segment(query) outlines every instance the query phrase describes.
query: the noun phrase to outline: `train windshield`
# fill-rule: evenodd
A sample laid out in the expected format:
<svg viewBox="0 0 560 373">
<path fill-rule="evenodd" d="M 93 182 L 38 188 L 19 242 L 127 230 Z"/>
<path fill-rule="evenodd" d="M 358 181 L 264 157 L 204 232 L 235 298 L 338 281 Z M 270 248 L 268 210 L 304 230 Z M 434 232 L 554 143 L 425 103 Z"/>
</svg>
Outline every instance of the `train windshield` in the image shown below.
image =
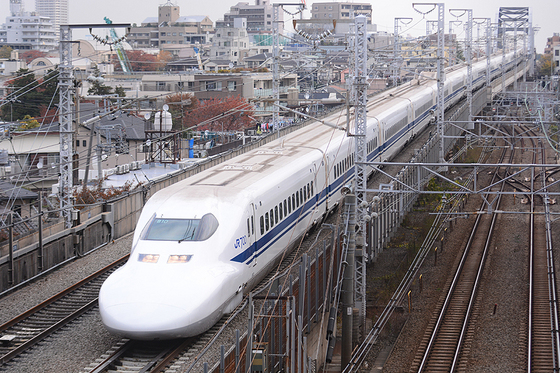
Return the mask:
<svg viewBox="0 0 560 373">
<path fill-rule="evenodd" d="M 203 241 L 211 237 L 218 227 L 218 222 L 213 214 L 206 214 L 200 219 L 180 219 L 152 218 L 142 237 L 143 240 L 172 241 Z"/>
</svg>

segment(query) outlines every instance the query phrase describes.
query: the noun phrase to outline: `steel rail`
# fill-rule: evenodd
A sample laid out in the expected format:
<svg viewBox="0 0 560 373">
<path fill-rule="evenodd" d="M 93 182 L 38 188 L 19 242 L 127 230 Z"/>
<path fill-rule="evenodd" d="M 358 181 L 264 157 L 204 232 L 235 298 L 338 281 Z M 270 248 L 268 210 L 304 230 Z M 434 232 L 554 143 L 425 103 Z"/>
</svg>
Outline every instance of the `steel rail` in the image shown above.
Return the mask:
<svg viewBox="0 0 560 373">
<path fill-rule="evenodd" d="M 0 333 L 7 334 L 11 328 L 25 322 L 35 315 L 60 301 L 62 301 L 73 292 L 85 286 L 115 268 L 119 266 L 127 260 L 129 255 L 119 259 L 55 295 L 0 326 Z M 58 320 L 50 315 L 53 319 L 48 321 L 50 325 L 19 344 L 0 357 L 0 366 L 4 364 L 33 346 L 65 325 L 74 320 L 97 305 L 98 298 L 94 296 L 76 309 L 68 313 L 62 313 Z"/>
<path fill-rule="evenodd" d="M 454 295 L 453 295 L 458 285 L 459 280 L 468 257 L 469 252 L 482 218 L 482 214 L 477 214 L 476 220 L 457 269 L 454 276 L 450 287 L 440 312 L 433 331 L 419 366 L 418 373 L 424 370 L 432 352 L 439 332 L 445 316 Z M 475 297 L 480 276 L 483 268 L 488 247 L 497 214 L 492 214 L 492 219 L 490 225 L 483 252 L 469 299 L 467 308 L 467 312 L 464 317 L 458 342 L 456 346 L 450 371 L 452 372 L 455 368 L 457 363 L 460 349 L 463 341 L 466 328 L 468 324 L 468 320 Z M 494 183 L 498 173 L 497 169 L 493 176 L 491 183 Z M 506 150 L 504 148 L 500 161 L 505 158 Z M 480 210 L 484 209 L 486 203 L 482 203 Z M 498 207 L 501 200 L 501 195 L 497 201 Z M 501 183 L 501 189 L 504 189 L 504 183 Z M 512 151 L 510 158 L 514 155 Z"/>
</svg>

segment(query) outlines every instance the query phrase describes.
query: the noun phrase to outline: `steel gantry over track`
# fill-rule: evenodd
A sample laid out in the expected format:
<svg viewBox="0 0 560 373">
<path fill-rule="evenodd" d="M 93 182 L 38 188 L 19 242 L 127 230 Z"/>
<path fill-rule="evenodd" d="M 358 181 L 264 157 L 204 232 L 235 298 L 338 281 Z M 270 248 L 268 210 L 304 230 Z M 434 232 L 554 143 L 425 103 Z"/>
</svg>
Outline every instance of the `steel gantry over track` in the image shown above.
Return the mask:
<svg viewBox="0 0 560 373">
<path fill-rule="evenodd" d="M 516 171 L 496 182 L 516 185 L 514 191 L 507 191 L 502 194 L 535 195 L 548 199 L 560 194 L 536 187 L 534 180 L 539 169 L 544 167 L 550 175 L 560 171 L 560 166 L 556 164 L 512 164 L 456 163 L 458 156 L 473 146 L 483 147 L 488 151 L 498 146 L 521 147 L 519 140 L 502 127 L 523 126 L 522 136 L 528 136 L 527 132 L 535 127 L 540 128 L 557 120 L 549 113 L 545 121 L 532 118 L 524 120 L 510 116 L 481 117 L 478 113 L 491 103 L 494 95 L 504 95 L 508 86 L 516 86 L 516 81 L 522 79 L 529 66 L 525 65 L 522 73 L 516 68 L 506 76 L 503 68 L 501 94 L 499 79 L 491 84 L 490 57 L 493 51 L 492 44 L 497 38 L 490 38 L 492 26 L 490 18 L 479 18 L 476 24 L 485 26 L 486 77 L 482 82 L 482 87 L 473 92 L 472 53 L 472 34 L 474 21 L 472 9 L 456 9 L 449 12 L 456 17 L 467 16 L 466 51 L 468 74 L 465 93 L 466 101 L 451 108 L 447 118 L 445 117 L 444 66 L 445 62 L 444 35 L 444 3 L 414 3 L 413 8 L 424 16 L 437 9 L 437 21 L 429 21 L 428 31 L 432 25 L 437 24 L 437 77 L 436 114 L 437 136 L 430 137 L 424 146 L 416 152 L 411 162 L 368 162 L 362 153 L 361 135 L 365 134 L 367 119 L 361 94 L 363 87 L 360 72 L 361 56 L 367 56 L 367 50 L 363 50 L 360 45 L 359 17 L 355 18 L 354 32 L 348 40 L 349 47 L 354 53 L 349 60 L 348 95 L 349 106 L 354 108 L 355 132 L 348 135 L 355 136 L 355 164 L 356 224 L 355 291 L 354 296 L 356 309 L 365 309 L 365 298 L 359 299 L 365 292 L 365 285 L 360 282 L 366 278 L 365 262 L 358 257 L 361 253 L 366 260 L 374 259 L 388 240 L 416 199 L 420 194 L 459 195 L 473 194 L 483 196 L 486 206 L 485 211 L 472 213 L 521 213 L 517 211 L 498 211 L 495 204 L 496 193 L 489 192 L 491 186 L 481 186 L 476 174 L 491 168 L 509 166 L 515 167 Z M 504 28 L 500 36 L 504 52 L 508 44 L 516 49 L 517 45 L 515 38 L 506 38 L 505 32 L 524 30 L 529 40 L 529 52 L 525 42 L 523 55 L 516 54 L 515 66 L 533 55 L 530 23 L 524 21 L 526 28 L 515 27 L 511 30 Z M 366 167 L 371 167 L 376 173 L 390 179 L 390 183 L 368 188 L 364 179 Z M 434 177 L 448 184 L 447 190 L 430 191 L 425 189 L 426 183 Z M 371 241 L 359 248 L 361 231 L 365 234 L 366 221 L 370 222 Z M 347 367 L 343 367 L 344 372 L 352 372 L 359 368 L 360 357 L 353 357 Z M 454 177 L 458 170 L 465 171 L 472 179 L 467 185 Z M 401 166 L 401 171 L 392 175 L 384 171 L 384 166 Z M 459 139 L 465 140 L 459 152 L 451 146 Z M 526 184 L 520 183 L 522 174 L 532 176 Z M 397 39 L 395 34 L 393 61 L 397 59 Z M 364 342 L 365 350 L 372 346 L 369 334 Z M 496 145 L 496 139 L 503 139 L 506 145 Z M 395 64 L 386 67 L 394 74 Z M 470 212 L 451 212 L 455 214 L 468 215 Z M 482 48 L 477 47 L 477 57 L 480 57 Z M 560 184 L 557 180 L 547 187 Z M 456 154 L 449 157 L 451 150 Z M 369 202 L 367 196 L 374 196 Z"/>
<path fill-rule="evenodd" d="M 529 64 L 529 76 L 534 74 L 535 55 L 534 42 L 534 31 L 532 25 L 532 16 L 530 8 L 526 7 L 500 7 L 498 17 L 498 25 L 497 34 L 498 47 L 504 49 L 503 47 L 505 43 L 506 33 L 513 32 L 514 43 L 516 43 L 518 33 L 522 33 L 524 36 L 524 45 L 525 45 L 527 38 L 529 43 L 526 53 L 525 59 Z"/>
<path fill-rule="evenodd" d="M 72 29 L 84 29 L 105 28 L 109 27 L 118 28 L 130 28 L 131 24 L 114 24 L 110 25 L 104 24 L 76 24 L 72 25 L 60 25 L 60 47 L 59 52 L 60 56 L 59 75 L 60 103 L 59 109 L 60 135 L 60 179 L 59 183 L 60 207 L 65 223 L 66 228 L 71 228 L 73 220 L 72 218 L 73 208 L 73 158 L 74 154 L 73 147 L 73 137 L 74 133 L 73 124 L 73 101 L 75 90 L 73 68 L 72 43 L 79 43 L 72 40 Z"/>
</svg>

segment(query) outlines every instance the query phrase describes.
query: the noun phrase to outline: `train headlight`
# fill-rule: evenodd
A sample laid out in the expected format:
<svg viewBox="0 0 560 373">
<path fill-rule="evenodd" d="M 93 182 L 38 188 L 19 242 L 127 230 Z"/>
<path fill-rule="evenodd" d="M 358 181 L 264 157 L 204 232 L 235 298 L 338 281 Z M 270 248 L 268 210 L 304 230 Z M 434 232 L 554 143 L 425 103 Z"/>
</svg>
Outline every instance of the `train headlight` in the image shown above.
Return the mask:
<svg viewBox="0 0 560 373">
<path fill-rule="evenodd" d="M 157 263 L 159 259 L 159 255 L 155 254 L 139 254 L 139 256 L 138 261 L 148 263 Z"/>
<path fill-rule="evenodd" d="M 192 256 L 193 255 L 170 255 L 168 259 L 168 264 L 183 263 L 189 262 Z"/>
</svg>

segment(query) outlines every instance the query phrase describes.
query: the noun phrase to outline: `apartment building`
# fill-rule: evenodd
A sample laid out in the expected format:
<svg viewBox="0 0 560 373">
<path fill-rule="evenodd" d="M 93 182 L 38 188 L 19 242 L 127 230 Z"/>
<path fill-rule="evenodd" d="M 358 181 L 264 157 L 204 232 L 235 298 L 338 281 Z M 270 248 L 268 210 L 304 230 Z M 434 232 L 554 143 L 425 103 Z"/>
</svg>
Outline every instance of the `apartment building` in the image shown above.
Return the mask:
<svg viewBox="0 0 560 373">
<path fill-rule="evenodd" d="M 56 38 L 56 40 L 59 40 L 60 29 L 60 25 L 69 23 L 69 0 L 35 0 L 35 8 L 37 13 L 42 16 L 47 17 L 51 20 Z"/>
<path fill-rule="evenodd" d="M 234 6 L 231 7 L 229 12 L 224 15 L 224 19 L 216 22 L 216 27 L 227 27 L 233 25 L 235 19 L 241 18 L 245 18 L 247 23 L 247 32 L 251 35 L 266 33 L 271 33 L 273 29 L 273 5 L 270 0 L 255 0 L 255 4 L 251 5 L 247 2 L 240 2 Z M 283 31 L 283 11 L 279 11 L 279 24 L 278 24 L 280 35 Z"/>
<path fill-rule="evenodd" d="M 231 26 L 227 26 L 223 25 L 216 28 L 216 32 L 212 41 L 212 45 L 210 48 L 210 58 L 217 58 L 231 61 L 235 66 L 239 63 L 241 59 L 243 51 L 248 51 L 250 47 L 249 37 L 247 31 L 247 20 L 244 18 L 235 18 Z"/>
<path fill-rule="evenodd" d="M 548 37 L 546 45 L 544 50 L 544 54 L 551 54 L 553 51 L 554 47 L 559 46 L 560 46 L 560 33 L 554 33 L 552 37 Z"/>
<path fill-rule="evenodd" d="M 313 20 L 338 20 L 337 21 L 351 20 L 354 16 L 363 15 L 367 17 L 367 23 L 372 24 L 372 7 L 371 3 L 343 2 L 323 2 L 321 3 L 313 3 L 311 10 L 311 16 Z"/>
<path fill-rule="evenodd" d="M 552 57 L 552 66 L 554 70 L 554 74 L 558 75 L 560 72 L 560 44 L 555 46 L 554 46 L 551 51 Z"/>
<path fill-rule="evenodd" d="M 35 12 L 23 12 L 5 18 L 6 22 L 0 27 L 0 46 L 8 46 L 17 50 L 37 50 L 47 52 L 57 49 L 58 45 L 53 26 L 50 19 Z"/>
<path fill-rule="evenodd" d="M 128 42 L 135 48 L 162 48 L 170 45 L 193 44 L 199 43 L 202 44 L 209 42 L 210 34 L 214 33 L 213 22 L 206 16 L 180 16 L 180 7 L 168 1 L 166 4 L 158 6 L 158 17 L 149 17 L 139 26 L 132 27 L 128 36 Z"/>
</svg>

